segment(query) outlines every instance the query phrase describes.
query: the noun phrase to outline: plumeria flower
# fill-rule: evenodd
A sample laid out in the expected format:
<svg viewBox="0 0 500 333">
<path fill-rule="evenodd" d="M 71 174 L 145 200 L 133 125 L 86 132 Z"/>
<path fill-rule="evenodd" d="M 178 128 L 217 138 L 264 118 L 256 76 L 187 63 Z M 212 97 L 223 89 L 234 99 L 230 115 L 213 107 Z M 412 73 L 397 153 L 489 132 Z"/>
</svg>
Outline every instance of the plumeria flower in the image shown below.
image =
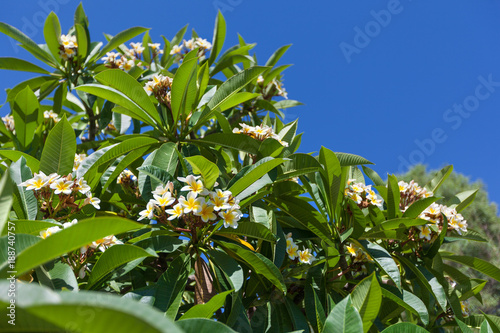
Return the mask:
<svg viewBox="0 0 500 333">
<path fill-rule="evenodd" d="M 212 221 L 216 219 L 217 217 L 215 213 L 214 212 L 214 207 L 211 205 L 206 204 L 208 203 L 203 203 L 199 212 L 195 213 L 195 215 L 200 216 L 203 222 L 207 223 L 210 219 Z"/>
<path fill-rule="evenodd" d="M 47 119 L 53 119 L 56 124 L 60 119 L 56 113 L 51 110 L 47 110 L 45 111 L 44 112 L 44 118 Z"/>
<path fill-rule="evenodd" d="M 87 156 L 86 154 L 75 154 L 74 162 L 73 171 L 76 171 L 79 167 L 83 161 Z"/>
<path fill-rule="evenodd" d="M 65 229 L 70 227 L 78 223 L 78 220 L 76 219 L 74 219 L 70 222 L 63 223 L 63 229 Z"/>
<path fill-rule="evenodd" d="M 44 239 L 45 239 L 49 236 L 62 230 L 60 227 L 56 226 L 54 226 L 42 231 L 40 231 L 40 237 Z"/>
<path fill-rule="evenodd" d="M 174 45 L 171 50 L 170 53 L 170 55 L 181 54 L 182 50 L 182 47 L 178 45 Z"/>
<path fill-rule="evenodd" d="M 144 48 L 140 42 L 136 43 L 131 42 L 130 45 L 135 53 L 140 56 L 144 50 Z"/>
<path fill-rule="evenodd" d="M 364 187 L 362 183 L 356 183 L 351 185 L 352 190 L 357 193 L 361 193 L 364 192 Z"/>
<path fill-rule="evenodd" d="M 154 199 L 154 204 L 160 207 L 165 207 L 170 205 L 175 202 L 175 198 L 173 198 L 170 192 L 165 192 L 164 194 L 160 196 L 155 194 L 153 195 Z"/>
<path fill-rule="evenodd" d="M 182 195 L 179 199 L 180 204 L 181 203 L 184 208 L 184 213 L 186 214 L 190 212 L 197 213 L 200 211 L 205 200 L 204 198 L 197 198 L 197 193 L 193 192 L 189 192 L 186 199 Z"/>
<path fill-rule="evenodd" d="M 433 203 L 423 211 L 425 212 L 423 213 L 427 213 L 425 214 L 436 216 L 441 214 L 441 205 L 434 203 Z"/>
<path fill-rule="evenodd" d="M 151 219 L 155 218 L 154 217 L 155 204 L 153 200 L 150 200 L 146 206 L 146 209 L 139 212 L 140 218 L 137 220 L 139 221 L 145 218 Z"/>
<path fill-rule="evenodd" d="M 298 256 L 298 246 L 292 242 L 290 246 L 287 246 L 287 249 L 286 249 L 288 256 L 291 260 L 295 260 Z"/>
<path fill-rule="evenodd" d="M 120 54 L 115 52 L 107 52 L 105 57 L 102 57 L 101 60 L 107 63 L 114 63 L 120 56 Z"/>
<path fill-rule="evenodd" d="M 47 176 L 48 184 L 50 185 L 54 183 L 55 181 L 59 180 L 61 176 L 56 173 L 52 173 Z M 68 179 L 68 181 L 71 181 L 71 179 Z"/>
<path fill-rule="evenodd" d="M 55 190 L 53 194 L 63 194 L 70 195 L 72 191 L 72 187 L 74 183 L 73 181 L 65 181 L 65 179 L 64 178 L 60 178 L 55 181 L 51 184 L 50 183 L 50 188 Z"/>
<path fill-rule="evenodd" d="M 188 175 L 187 177 L 178 177 L 178 181 L 179 180 L 187 184 L 181 188 L 181 191 L 191 191 L 201 195 L 207 195 L 209 191 L 205 189 L 201 180 L 198 180 L 199 176 L 196 177 L 192 175 Z"/>
<path fill-rule="evenodd" d="M 124 244 L 113 235 L 110 236 L 104 237 L 104 238 L 93 242 L 90 246 L 91 248 L 98 249 L 103 252 L 108 248 L 114 245 L 119 244 Z"/>
<path fill-rule="evenodd" d="M 302 251 L 298 251 L 298 255 L 299 261 L 301 263 L 313 264 L 312 263 L 315 259 L 314 255 L 312 254 L 311 249 L 306 249 Z"/>
<path fill-rule="evenodd" d="M 265 82 L 265 80 L 263 76 L 261 75 L 259 75 L 257 79 L 257 83 L 261 85 Z"/>
<path fill-rule="evenodd" d="M 231 206 L 228 202 L 228 199 L 226 198 L 222 198 L 216 195 L 211 195 L 210 197 L 210 201 L 213 205 L 214 206 L 214 210 L 217 211 L 231 208 Z"/>
<path fill-rule="evenodd" d="M 123 59 L 119 67 L 121 69 L 127 71 L 129 71 L 135 64 L 134 60 L 130 59 L 131 60 Z"/>
<path fill-rule="evenodd" d="M 90 191 L 91 191 L 91 187 L 89 186 L 84 178 L 79 178 L 76 184 L 77 185 L 75 189 L 76 190 L 83 194 L 85 194 Z"/>
<path fill-rule="evenodd" d="M 235 229 L 238 227 L 238 221 L 239 221 L 241 217 L 241 213 L 237 210 L 229 210 L 227 211 L 223 211 L 219 212 L 219 216 L 224 220 L 224 227 L 226 228 L 231 227 Z"/>
<path fill-rule="evenodd" d="M 87 198 L 85 200 L 85 204 L 87 204 L 89 203 L 97 209 L 100 209 L 100 205 L 99 205 L 101 201 L 99 198 L 93 197 L 91 193 L 89 192 L 87 192 Z"/>
<path fill-rule="evenodd" d="M 418 229 L 420 230 L 419 237 L 421 239 L 425 239 L 429 241 L 431 240 L 431 229 L 426 225 L 422 225 L 424 226 L 419 226 Z"/>
<path fill-rule="evenodd" d="M 173 206 L 173 209 L 166 210 L 166 214 L 167 213 L 171 215 L 168 217 L 168 220 L 172 220 L 180 217 L 183 215 L 184 209 L 183 205 L 180 203 L 177 204 Z"/>
<path fill-rule="evenodd" d="M 469 302 L 466 300 L 462 301 L 460 301 L 461 309 L 463 317 L 468 317 L 470 315 Z"/>
<path fill-rule="evenodd" d="M 19 185 L 23 186 L 27 186 L 27 190 L 39 190 L 48 184 L 49 178 L 42 172 L 38 173 L 35 173 L 35 174 L 34 178 L 27 180 Z"/>
<path fill-rule="evenodd" d="M 158 185 L 154 191 L 153 190 L 152 194 L 155 195 L 161 196 L 169 191 L 168 187 L 166 186 Z"/>
</svg>

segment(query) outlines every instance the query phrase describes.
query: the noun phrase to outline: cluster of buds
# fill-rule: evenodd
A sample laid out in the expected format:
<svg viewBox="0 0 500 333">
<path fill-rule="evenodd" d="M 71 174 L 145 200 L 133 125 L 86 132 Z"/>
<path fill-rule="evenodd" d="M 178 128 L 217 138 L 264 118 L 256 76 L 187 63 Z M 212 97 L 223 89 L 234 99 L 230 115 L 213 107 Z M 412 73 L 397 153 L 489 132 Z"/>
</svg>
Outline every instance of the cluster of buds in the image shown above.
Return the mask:
<svg viewBox="0 0 500 333">
<path fill-rule="evenodd" d="M 76 36 L 72 35 L 61 35 L 59 39 L 60 47 L 59 46 L 60 51 L 60 55 L 64 60 L 68 60 L 73 58 L 77 53 L 78 46 Z"/>
<path fill-rule="evenodd" d="M 372 189 L 370 185 L 365 185 L 362 183 L 356 183 L 354 179 L 348 179 L 347 186 L 343 194 L 348 197 L 358 204 L 359 208 L 365 208 L 371 205 L 376 206 L 382 206 L 382 201 Z"/>
<path fill-rule="evenodd" d="M 399 181 L 398 183 L 400 194 L 400 208 L 403 212 L 414 202 L 420 199 L 429 197 L 433 196 L 433 193 L 424 187 L 420 187 L 414 180 L 411 180 L 409 184 L 403 181 Z"/>
<path fill-rule="evenodd" d="M 292 237 L 292 233 L 289 233 L 286 237 L 286 251 L 290 260 L 294 260 L 298 258 L 298 261 L 303 264 L 312 264 L 312 263 L 315 259 L 314 255 L 311 250 L 311 249 L 308 248 L 303 250 L 298 250 L 298 246 L 294 241 Z"/>
<path fill-rule="evenodd" d="M 154 76 L 152 80 L 148 81 L 144 87 L 144 88 L 148 94 L 152 93 L 158 101 L 164 104 L 170 108 L 171 95 L 171 91 L 173 80 L 172 78 L 160 74 Z"/>
<path fill-rule="evenodd" d="M 47 121 L 50 121 L 51 119 L 56 123 L 60 121 L 60 118 L 59 118 L 57 113 L 56 113 L 51 110 L 46 110 L 48 111 L 44 111 L 44 119 L 47 119 Z"/>
<path fill-rule="evenodd" d="M 220 189 L 210 192 L 206 189 L 199 176 L 188 175 L 187 177 L 178 177 L 178 180 L 187 184 L 179 191 L 189 191 L 186 197 L 181 195 L 178 198 L 172 182 L 168 182 L 165 186 L 158 186 L 152 193 L 154 198 L 149 201 L 145 210 L 141 211 L 139 220 L 147 218 L 151 220 L 155 219 L 159 222 L 168 224 L 173 227 L 172 221 L 177 220 L 177 226 L 186 225 L 191 228 L 198 227 L 204 227 L 207 223 L 211 224 L 215 224 L 222 219 L 225 227 L 237 228 L 238 222 L 242 216 L 237 198 L 233 197 L 230 191 L 223 191 Z"/>
<path fill-rule="evenodd" d="M 431 223 L 421 226 L 416 227 L 419 231 L 419 238 L 424 239 L 429 241 L 438 235 L 431 229 L 430 225 L 435 225 L 439 228 L 442 228 L 443 224 L 443 215 L 445 216 L 448 222 L 448 230 L 455 230 L 458 234 L 462 235 L 462 232 L 467 232 L 467 222 L 461 214 L 456 211 L 456 209 L 448 207 L 444 205 L 433 203 L 422 212 L 419 216 L 419 218 L 429 221 Z"/>
<path fill-rule="evenodd" d="M 170 55 L 176 56 L 181 60 L 186 54 L 195 49 L 199 49 L 198 56 L 202 56 L 206 54 L 206 52 L 212 48 L 212 44 L 205 39 L 197 37 L 198 38 L 193 38 L 187 41 L 185 40 L 179 45 L 174 45 L 170 51 Z"/>
<path fill-rule="evenodd" d="M 5 125 L 8 130 L 15 134 L 15 126 L 14 119 L 12 115 L 7 115 L 1 118 Z"/>
<path fill-rule="evenodd" d="M 96 209 L 100 209 L 100 199 L 93 197 L 91 192 L 91 188 L 83 178 L 73 179 L 72 175 L 62 176 L 54 173 L 47 176 L 43 172 L 35 173 L 33 178 L 27 180 L 19 185 L 26 187 L 29 190 L 33 190 L 36 198 L 41 202 L 41 211 L 46 213 L 46 217 L 55 217 L 55 214 L 62 209 L 70 208 L 70 214 L 80 210 L 84 206 L 88 204 L 93 205 Z M 52 206 L 53 195 L 59 195 L 59 201 L 56 207 Z M 78 198 L 78 194 L 85 195 L 84 199 Z"/>
<path fill-rule="evenodd" d="M 261 74 L 257 79 L 257 83 L 261 88 L 264 92 L 266 96 L 280 96 L 286 99 L 288 99 L 288 94 L 284 87 L 283 83 L 282 82 L 275 79 L 274 79 L 268 84 L 264 87 L 265 80 L 263 76 Z"/>
<path fill-rule="evenodd" d="M 268 138 L 272 138 L 280 142 L 284 147 L 288 147 L 288 143 L 281 140 L 277 134 L 273 131 L 272 127 L 262 124 L 258 126 L 253 127 L 248 125 L 244 123 L 240 123 L 241 128 L 234 128 L 232 133 L 241 134 L 245 134 L 255 139 L 262 141 L 266 140 Z"/>
<path fill-rule="evenodd" d="M 103 64 L 107 67 L 112 68 L 118 68 L 125 71 L 129 71 L 135 64 L 135 60 L 133 59 L 129 59 L 126 57 L 118 53 L 114 52 L 107 52 L 105 57 L 101 58 L 105 63 Z"/>
</svg>

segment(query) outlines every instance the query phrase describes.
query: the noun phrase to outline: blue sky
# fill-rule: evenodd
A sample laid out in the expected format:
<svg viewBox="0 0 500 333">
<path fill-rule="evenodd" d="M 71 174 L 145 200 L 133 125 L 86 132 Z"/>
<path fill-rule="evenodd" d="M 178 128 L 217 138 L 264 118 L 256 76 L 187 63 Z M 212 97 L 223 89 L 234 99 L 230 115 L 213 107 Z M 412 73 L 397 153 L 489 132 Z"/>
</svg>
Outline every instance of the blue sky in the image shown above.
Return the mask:
<svg viewBox="0 0 500 333">
<path fill-rule="evenodd" d="M 299 132 L 304 132 L 300 152 L 318 151 L 322 144 L 332 150 L 358 154 L 374 162 L 374 168 L 381 176 L 406 170 L 412 164 L 421 162 L 434 169 L 453 163 L 456 171 L 488 184 L 491 201 L 500 202 L 496 187 L 500 182 L 500 174 L 497 170 L 500 133 L 498 129 L 500 102 L 500 2 L 492 0 L 466 1 L 383 0 L 333 1 L 309 2 L 291 0 L 261 1 L 238 0 L 156 1 L 143 2 L 122 0 L 117 1 L 83 1 L 88 16 L 93 40 L 104 40 L 103 33 L 115 34 L 131 26 L 150 27 L 153 40 L 160 42 L 160 34 L 170 38 L 183 26 L 188 23 L 200 36 L 211 40 L 216 13 L 220 8 L 226 19 L 228 32 L 225 48 L 237 43 L 237 32 L 248 42 L 258 43 L 254 49 L 262 65 L 277 47 L 287 44 L 294 44 L 282 59 L 280 64 L 295 64 L 285 71 L 284 82 L 290 97 L 306 104 L 286 112 L 286 121 L 299 119 Z M 64 32 L 71 26 L 73 14 L 78 2 L 73 0 L 3 1 L 0 13 L 0 20 L 20 29 L 39 43 L 43 42 L 43 21 L 51 9 L 59 16 Z M 25 51 L 4 35 L 0 35 L 1 57 L 17 57 L 33 60 Z M 8 71 L 0 71 L 0 86 L 9 88 L 33 75 Z M 0 94 L 0 103 L 6 100 L 3 88 Z M 8 110 L 4 107 L 0 111 L 3 116 Z"/>
</svg>

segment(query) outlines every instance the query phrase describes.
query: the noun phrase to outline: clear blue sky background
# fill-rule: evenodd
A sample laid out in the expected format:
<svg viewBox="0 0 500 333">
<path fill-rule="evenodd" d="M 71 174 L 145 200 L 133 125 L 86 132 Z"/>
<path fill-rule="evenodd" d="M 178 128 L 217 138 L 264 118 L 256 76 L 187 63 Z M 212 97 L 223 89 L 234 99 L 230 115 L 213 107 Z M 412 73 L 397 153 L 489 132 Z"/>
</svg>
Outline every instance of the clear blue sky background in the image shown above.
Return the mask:
<svg viewBox="0 0 500 333">
<path fill-rule="evenodd" d="M 358 154 L 376 163 L 374 169 L 382 175 L 404 171 L 412 164 L 421 162 L 434 169 L 453 163 L 455 170 L 476 179 L 481 179 L 488 185 L 491 201 L 500 202 L 500 194 L 495 190 L 500 182 L 498 147 L 500 136 L 499 122 L 500 98 L 500 2 L 493 0 L 463 1 L 386 0 L 330 1 L 313 2 L 291 0 L 267 1 L 233 0 L 161 1 L 83 1 L 88 16 L 93 40 L 104 40 L 102 33 L 115 34 L 131 26 L 150 26 L 153 40 L 160 42 L 162 33 L 170 39 L 187 22 L 201 36 L 211 40 L 216 13 L 219 8 L 226 18 L 228 32 L 225 48 L 237 43 L 237 32 L 248 42 L 257 42 L 255 50 L 262 65 L 277 47 L 287 44 L 294 44 L 280 62 L 295 64 L 285 71 L 285 86 L 291 99 L 299 100 L 305 104 L 286 113 L 286 122 L 300 118 L 299 131 L 304 133 L 301 152 L 318 151 L 322 144 L 332 150 Z M 39 43 L 43 42 L 43 21 L 51 9 L 60 17 L 64 32 L 71 26 L 73 14 L 78 2 L 73 0 L 3 1 L 0 8 L 0 20 L 19 28 Z M 34 60 L 25 51 L 4 35 L 0 35 L 1 56 Z M 11 87 L 33 75 L 0 70 L 0 87 Z M 0 94 L 0 103 L 6 100 L 3 90 Z M 5 106 L 0 112 L 3 116 L 8 111 Z"/>
</svg>

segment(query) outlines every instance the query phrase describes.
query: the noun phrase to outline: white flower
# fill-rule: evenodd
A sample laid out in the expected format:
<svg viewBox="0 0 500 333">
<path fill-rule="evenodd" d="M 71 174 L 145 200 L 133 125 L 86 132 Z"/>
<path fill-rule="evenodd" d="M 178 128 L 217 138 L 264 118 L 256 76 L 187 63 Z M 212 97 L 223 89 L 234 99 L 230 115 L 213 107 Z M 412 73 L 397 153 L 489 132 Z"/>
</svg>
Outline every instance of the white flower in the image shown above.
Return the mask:
<svg viewBox="0 0 500 333">
<path fill-rule="evenodd" d="M 90 246 L 90 247 L 95 249 L 97 248 L 101 251 L 103 252 L 108 248 L 114 245 L 119 244 L 124 244 L 113 235 L 110 236 L 104 237 L 104 238 L 93 242 Z"/>
<path fill-rule="evenodd" d="M 164 207 L 169 206 L 175 201 L 175 198 L 173 198 L 170 192 L 165 192 L 164 194 L 160 196 L 155 194 L 153 195 L 154 199 L 154 204 L 160 207 Z"/>
<path fill-rule="evenodd" d="M 429 241 L 431 240 L 431 229 L 426 225 L 422 225 L 424 226 L 418 226 L 419 231 L 420 229 L 419 238 L 421 239 L 423 238 Z"/>
<path fill-rule="evenodd" d="M 198 180 L 199 176 L 196 177 L 192 175 L 188 175 L 187 177 L 178 177 L 178 180 L 188 184 L 181 188 L 181 191 L 191 191 L 201 195 L 205 195 L 208 194 L 208 190 L 205 189 L 203 184 L 201 180 Z"/>
<path fill-rule="evenodd" d="M 87 184 L 86 180 L 82 177 L 83 178 L 79 178 L 76 184 L 75 190 L 79 191 L 80 193 L 85 194 L 90 191 L 91 191 L 91 187 Z"/>
<path fill-rule="evenodd" d="M 200 211 L 196 212 L 195 214 L 196 216 L 200 216 L 203 222 L 207 223 L 210 219 L 212 221 L 216 219 L 217 217 L 214 212 L 214 207 L 211 205 L 207 205 L 207 203 L 203 203 L 201 207 Z"/>
<path fill-rule="evenodd" d="M 19 185 L 23 186 L 27 186 L 27 190 L 39 190 L 48 184 L 49 178 L 42 172 L 38 173 L 35 173 L 35 174 L 34 178 L 27 180 Z"/>
<path fill-rule="evenodd" d="M 145 218 L 152 219 L 154 218 L 154 213 L 155 205 L 153 200 L 150 200 L 147 205 L 145 210 L 139 212 L 140 218 L 137 220 L 139 221 Z"/>
<path fill-rule="evenodd" d="M 298 255 L 299 261 L 301 263 L 313 264 L 312 263 L 315 259 L 315 258 L 310 249 L 306 249 L 302 251 L 298 251 Z"/>
<path fill-rule="evenodd" d="M 174 204 L 173 209 L 166 210 L 166 214 L 167 213 L 171 215 L 168 217 L 168 220 L 172 220 L 176 218 L 181 217 L 183 214 L 184 208 L 182 204 L 180 203 L 179 203 L 175 205 Z"/>
<path fill-rule="evenodd" d="M 170 55 L 181 54 L 182 50 L 182 47 L 178 45 L 174 45 L 171 50 L 170 53 Z"/>
<path fill-rule="evenodd" d="M 102 201 L 98 198 L 92 197 L 92 194 L 89 192 L 87 192 L 87 199 L 85 199 L 85 204 L 91 203 L 96 209 L 100 209 L 100 205 L 98 204 Z"/>
<path fill-rule="evenodd" d="M 289 258 L 292 260 L 296 259 L 298 256 L 298 246 L 294 243 L 292 241 L 291 245 L 286 248 L 287 253 Z"/>
<path fill-rule="evenodd" d="M 53 119 L 56 124 L 60 119 L 56 113 L 51 110 L 47 110 L 45 111 L 44 112 L 44 118 L 47 119 Z"/>
<path fill-rule="evenodd" d="M 83 161 L 87 156 L 86 154 L 75 154 L 74 162 L 73 171 L 76 171 L 80 166 Z"/>
<path fill-rule="evenodd" d="M 197 193 L 193 192 L 189 192 L 186 199 L 182 195 L 179 199 L 180 204 L 181 203 L 184 208 L 184 213 L 186 214 L 190 212 L 197 213 L 200 211 L 205 200 L 204 198 L 197 198 Z"/>
<path fill-rule="evenodd" d="M 72 191 L 72 187 L 74 183 L 73 181 L 65 181 L 65 179 L 64 178 L 60 178 L 55 181 L 51 184 L 50 183 L 50 188 L 55 190 L 53 194 L 59 194 L 64 193 L 62 194 L 70 195 Z"/>
<path fill-rule="evenodd" d="M 241 216 L 241 212 L 237 210 L 230 210 L 226 211 L 223 211 L 219 212 L 219 216 L 224 220 L 224 227 L 226 228 L 231 227 L 235 229 L 238 227 L 238 223 L 236 223 L 240 220 Z"/>
<path fill-rule="evenodd" d="M 78 223 L 78 220 L 76 219 L 74 219 L 70 222 L 63 223 L 63 229 L 65 229 L 70 227 Z"/>
<path fill-rule="evenodd" d="M 60 227 L 56 226 L 54 226 L 42 231 L 40 231 L 40 237 L 44 239 L 45 239 L 49 236 L 62 230 Z"/>
<path fill-rule="evenodd" d="M 219 197 L 218 195 L 213 192 L 210 195 L 210 201 L 214 207 L 214 210 L 217 211 L 225 209 L 229 209 L 232 207 L 231 206 L 228 202 L 228 198 L 224 197 Z"/>
</svg>

